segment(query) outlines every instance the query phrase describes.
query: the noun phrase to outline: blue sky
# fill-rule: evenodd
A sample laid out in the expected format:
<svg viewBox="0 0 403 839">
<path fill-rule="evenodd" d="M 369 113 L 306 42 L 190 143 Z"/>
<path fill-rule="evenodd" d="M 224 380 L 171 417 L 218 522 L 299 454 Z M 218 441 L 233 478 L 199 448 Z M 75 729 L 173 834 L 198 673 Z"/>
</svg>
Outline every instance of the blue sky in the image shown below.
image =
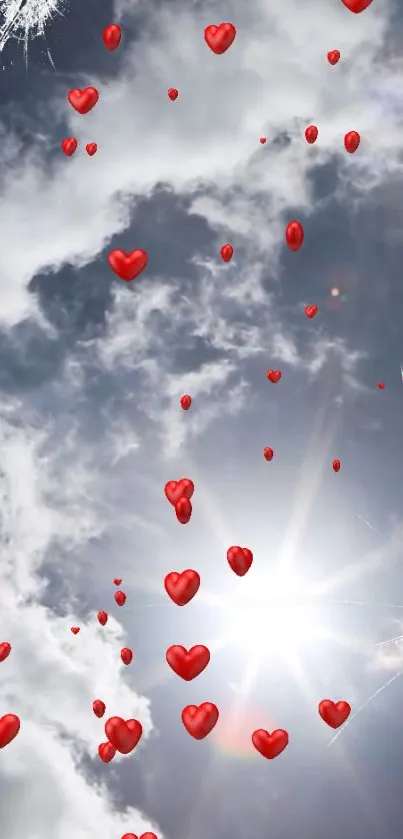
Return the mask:
<svg viewBox="0 0 403 839">
<path fill-rule="evenodd" d="M 12 653 L 0 666 L 0 714 L 18 713 L 22 731 L 0 754 L 1 834 L 13 838 L 46 839 L 90 839 L 101 830 L 104 839 L 152 830 L 162 839 L 238 839 L 248 834 L 319 839 L 401 837 L 402 646 L 386 642 L 403 634 L 402 409 L 402 176 L 403 18 L 398 2 L 377 0 L 362 15 L 352 15 L 339 0 L 212 2 L 74 4 L 34 1 L 22 9 L 20 36 L 28 20 L 27 63 L 23 39 L 2 37 L 0 245 L 0 455 L 1 531 L 0 640 L 12 643 Z M 135 753 L 102 765 L 97 755 L 105 718 L 115 715 L 142 720 L 145 736 Z M 208 644 L 212 662 L 194 682 L 182 682 L 167 666 L 164 653 L 171 644 Z M 202 742 L 190 739 L 180 720 L 183 706 L 209 700 L 221 709 L 216 729 Z M 199 594 L 182 610 L 169 601 L 162 586 L 166 573 L 194 567 L 203 578 Z M 106 257 L 112 248 L 146 250 L 148 267 L 134 283 L 124 283 L 111 273 Z M 195 482 L 192 520 L 181 527 L 163 494 L 166 481 L 186 476 Z M 254 752 L 249 737 L 255 728 L 286 728 L 291 742 L 280 758 L 268 762 Z M 317 713 L 323 698 L 348 700 L 353 715 L 336 740 Z M 214 56 L 203 40 L 205 26 L 227 20 L 237 25 L 236 41 L 225 55 Z M 89 85 L 99 88 L 100 102 L 86 117 L 73 113 L 66 92 Z M 229 571 L 225 553 L 232 544 L 251 548 L 255 562 L 242 580 Z M 303 222 L 306 240 L 298 254 L 286 249 L 283 231 L 292 218 Z M 108 52 L 101 41 L 104 26 L 119 22 L 124 35 L 118 51 Z M 361 132 L 360 150 L 348 156 L 342 138 L 351 129 Z M 70 159 L 61 154 L 60 142 L 70 135 L 78 138 L 80 150 Z M 115 606 L 113 577 L 122 577 L 127 605 Z M 320 129 L 316 144 L 306 144 L 304 130 L 312 122 Z M 133 663 L 125 668 L 118 652 L 127 645 L 135 652 Z M 108 707 L 103 721 L 91 713 L 95 697 Z M 220 259 L 220 247 L 227 242 L 235 248 L 229 264 Z M 336 47 L 342 53 L 339 65 L 329 66 L 325 54 Z M 283 371 L 278 385 L 266 381 L 269 367 Z M 109 612 L 106 628 L 95 620 L 99 608 Z M 191 410 L 179 408 L 182 394 L 192 394 Z M 304 306 L 318 305 L 317 318 L 306 319 Z M 14 8 L 8 0 L 0 4 L 4 21 Z M 83 149 L 92 140 L 99 144 L 92 159 Z M 180 90 L 175 103 L 166 96 L 170 86 Z M 271 463 L 262 456 L 266 445 L 275 451 Z"/>
</svg>

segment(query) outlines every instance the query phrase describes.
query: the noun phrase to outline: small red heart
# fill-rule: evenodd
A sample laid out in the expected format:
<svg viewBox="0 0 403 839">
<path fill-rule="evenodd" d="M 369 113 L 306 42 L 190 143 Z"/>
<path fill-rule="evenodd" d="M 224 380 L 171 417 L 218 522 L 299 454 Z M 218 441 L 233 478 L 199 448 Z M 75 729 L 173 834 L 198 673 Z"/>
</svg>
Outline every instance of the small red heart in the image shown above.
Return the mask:
<svg viewBox="0 0 403 839">
<path fill-rule="evenodd" d="M 339 728 L 348 718 L 351 712 L 351 706 L 346 701 L 339 701 L 336 703 L 329 699 L 325 699 L 320 702 L 318 707 L 319 713 L 324 722 L 332 728 L 335 729 Z"/>
<path fill-rule="evenodd" d="M 263 453 L 266 460 L 266 461 L 270 461 L 273 459 L 274 453 L 273 449 L 269 447 L 265 447 Z"/>
<path fill-rule="evenodd" d="M 196 645 L 187 650 L 183 645 L 173 645 L 167 649 L 166 656 L 167 663 L 176 674 L 186 681 L 191 681 L 203 672 L 208 665 L 210 660 L 210 653 L 208 648 L 203 645 Z"/>
<path fill-rule="evenodd" d="M 327 57 L 328 61 L 331 65 L 336 65 L 340 59 L 340 54 L 339 50 L 332 50 L 327 53 Z"/>
<path fill-rule="evenodd" d="M 125 604 L 127 597 L 126 599 L 126 594 L 122 591 L 117 591 L 114 596 L 115 602 L 116 602 L 118 606 L 122 606 Z"/>
<path fill-rule="evenodd" d="M 378 388 L 381 390 L 385 389 L 385 385 L 386 386 L 384 382 L 379 382 L 378 384 Z"/>
<path fill-rule="evenodd" d="M 190 395 L 186 394 L 181 397 L 180 402 L 182 409 L 186 411 L 190 408 L 192 403 L 192 399 Z"/>
<path fill-rule="evenodd" d="M 132 251 L 128 254 L 119 248 L 111 251 L 108 257 L 108 263 L 111 268 L 118 277 L 127 282 L 131 281 L 141 274 L 146 267 L 148 262 L 148 256 L 146 252 L 138 249 Z"/>
<path fill-rule="evenodd" d="M 105 724 L 105 733 L 110 743 L 122 754 L 129 754 L 137 745 L 141 738 L 143 732 L 141 723 L 134 719 L 126 721 L 119 717 L 110 717 Z"/>
<path fill-rule="evenodd" d="M 164 578 L 164 586 L 168 595 L 175 604 L 179 606 L 187 605 L 193 598 L 196 594 L 200 586 L 200 577 L 198 573 L 190 568 L 180 573 L 176 572 L 171 572 Z"/>
<path fill-rule="evenodd" d="M 231 23 L 225 22 L 227 23 L 221 23 L 219 26 L 213 25 L 206 27 L 204 34 L 205 41 L 209 47 L 215 54 L 220 55 L 227 51 L 232 44 L 236 36 L 236 27 Z"/>
<path fill-rule="evenodd" d="M 103 40 L 106 48 L 110 51 L 117 49 L 120 43 L 122 34 L 120 26 L 116 24 L 110 24 L 104 29 L 103 34 Z"/>
<path fill-rule="evenodd" d="M 305 312 L 306 316 L 310 319 L 312 319 L 317 315 L 318 311 L 318 307 L 314 305 L 310 305 L 305 307 Z"/>
<path fill-rule="evenodd" d="M 187 524 L 190 520 L 192 513 L 192 505 L 190 500 L 185 497 L 181 497 L 177 502 L 175 506 L 175 511 L 177 519 L 181 524 Z"/>
<path fill-rule="evenodd" d="M 315 143 L 317 139 L 318 135 L 318 128 L 314 125 L 309 125 L 305 130 L 305 137 L 308 143 L 311 144 Z"/>
<path fill-rule="evenodd" d="M 120 655 L 122 661 L 125 665 L 129 665 L 131 662 L 133 658 L 133 653 L 131 649 L 129 648 L 122 648 Z"/>
<path fill-rule="evenodd" d="M 281 754 L 289 743 L 289 736 L 286 730 L 280 729 L 276 730 L 271 733 L 262 729 L 258 729 L 252 733 L 252 742 L 255 748 L 261 755 L 267 759 L 273 759 Z"/>
<path fill-rule="evenodd" d="M 122 582 L 122 578 L 114 578 L 113 583 L 117 586 L 119 586 Z"/>
<path fill-rule="evenodd" d="M 334 459 L 332 465 L 333 469 L 336 473 L 340 470 L 341 466 L 341 464 L 340 460 L 336 459 Z"/>
<path fill-rule="evenodd" d="M 105 712 L 106 708 L 105 704 L 102 700 L 98 699 L 96 699 L 93 703 L 93 711 L 95 715 L 99 718 L 102 718 Z"/>
<path fill-rule="evenodd" d="M 13 741 L 20 729 L 20 722 L 19 717 L 13 714 L 7 714 L 0 718 L 0 749 L 3 748 Z"/>
<path fill-rule="evenodd" d="M 267 138 L 265 137 L 261 137 L 260 139 L 260 143 L 263 144 L 265 144 L 267 140 Z"/>
<path fill-rule="evenodd" d="M 74 627 L 71 627 L 71 632 L 75 635 L 77 635 L 80 631 L 80 627 L 76 626 L 72 626 Z"/>
<path fill-rule="evenodd" d="M 103 626 L 105 626 L 108 620 L 108 615 L 106 611 L 100 610 L 102 611 L 99 611 L 97 616 L 99 623 Z"/>
<path fill-rule="evenodd" d="M 356 14 L 360 13 L 368 8 L 372 1 L 373 0 L 342 0 L 343 3 L 348 10 Z"/>
<path fill-rule="evenodd" d="M 267 378 L 270 382 L 275 383 L 279 382 L 282 377 L 282 375 L 281 371 L 277 370 L 267 370 L 266 373 Z"/>
<path fill-rule="evenodd" d="M 89 156 L 92 156 L 96 154 L 97 150 L 97 143 L 93 142 L 86 144 L 86 151 Z"/>
<path fill-rule="evenodd" d="M 227 552 L 227 560 L 234 573 L 241 577 L 245 575 L 251 567 L 253 560 L 253 555 L 250 549 L 237 546 L 231 546 Z"/>
<path fill-rule="evenodd" d="M 355 131 L 350 131 L 345 135 L 344 140 L 344 145 L 347 152 L 351 154 L 356 152 L 360 144 L 361 139 L 359 133 Z"/>
<path fill-rule="evenodd" d="M 177 99 L 179 92 L 177 89 L 171 88 L 169 89 L 168 90 L 168 97 L 169 97 L 171 101 L 175 101 Z"/>
<path fill-rule="evenodd" d="M 234 252 L 233 246 L 232 245 L 227 243 L 222 246 L 220 250 L 220 254 L 223 261 L 228 262 L 231 260 Z"/>
<path fill-rule="evenodd" d="M 11 646 L 9 642 L 4 642 L 0 643 L 0 662 L 3 662 L 9 655 L 11 651 Z"/>
<path fill-rule="evenodd" d="M 73 137 L 69 137 L 64 139 L 61 144 L 62 150 L 66 156 L 72 156 L 78 147 L 78 143 L 77 139 Z"/>
<path fill-rule="evenodd" d="M 68 100 L 72 107 L 79 113 L 83 115 L 91 111 L 98 101 L 99 97 L 99 93 L 97 89 L 93 87 L 88 87 L 82 90 L 76 89 L 70 90 L 68 94 Z"/>
<path fill-rule="evenodd" d="M 165 486 L 164 490 L 167 500 L 175 507 L 177 503 L 181 498 L 187 498 L 190 500 L 194 492 L 194 483 L 189 479 L 183 478 L 178 481 L 169 481 Z"/>
<path fill-rule="evenodd" d="M 109 742 L 99 744 L 98 749 L 98 753 L 100 758 L 104 763 L 108 763 L 115 757 L 116 751 L 115 747 Z"/>
<path fill-rule="evenodd" d="M 219 713 L 217 706 L 209 702 L 204 702 L 199 706 L 189 705 L 184 708 L 181 716 L 183 724 L 187 731 L 194 739 L 201 740 L 205 738 L 212 730 L 218 721 Z"/>
<path fill-rule="evenodd" d="M 286 228 L 285 235 L 286 243 L 289 249 L 295 252 L 299 251 L 303 244 L 304 240 L 304 229 L 301 223 L 297 221 L 291 221 Z"/>
</svg>

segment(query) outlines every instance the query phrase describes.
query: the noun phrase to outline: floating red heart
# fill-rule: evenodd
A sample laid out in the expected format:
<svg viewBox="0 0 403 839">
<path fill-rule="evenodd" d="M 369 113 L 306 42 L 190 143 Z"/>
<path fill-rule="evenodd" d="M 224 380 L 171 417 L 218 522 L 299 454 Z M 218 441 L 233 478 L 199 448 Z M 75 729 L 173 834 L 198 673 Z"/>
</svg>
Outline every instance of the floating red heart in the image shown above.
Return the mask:
<svg viewBox="0 0 403 839">
<path fill-rule="evenodd" d="M 71 627 L 71 632 L 75 635 L 77 635 L 80 631 L 80 627 L 76 626 L 72 626 L 74 627 Z"/>
<path fill-rule="evenodd" d="M 263 453 L 266 460 L 266 461 L 270 461 L 273 459 L 274 453 L 273 449 L 269 447 L 265 447 Z"/>
<path fill-rule="evenodd" d="M 174 507 L 181 498 L 191 498 L 194 492 L 194 483 L 189 479 L 183 478 L 178 481 L 169 481 L 165 486 L 164 491 L 167 499 Z"/>
<path fill-rule="evenodd" d="M 210 660 L 210 653 L 208 648 L 203 645 L 196 645 L 188 650 L 181 645 L 173 645 L 167 649 L 166 656 L 167 663 L 176 674 L 186 681 L 191 681 L 203 672 L 208 665 Z"/>
<path fill-rule="evenodd" d="M 106 708 L 105 704 L 102 700 L 98 699 L 96 699 L 93 703 L 93 710 L 94 714 L 99 718 L 102 718 L 105 712 Z"/>
<path fill-rule="evenodd" d="M 186 394 L 181 397 L 180 402 L 182 409 L 186 411 L 191 407 L 192 402 L 192 398 L 190 395 Z"/>
<path fill-rule="evenodd" d="M 312 319 L 317 315 L 318 311 L 318 307 L 314 305 L 309 305 L 305 307 L 305 312 L 306 316 L 310 319 Z"/>
<path fill-rule="evenodd" d="M 252 733 L 252 742 L 255 748 L 261 755 L 267 759 L 273 759 L 281 754 L 289 743 L 289 736 L 286 730 L 280 729 L 276 730 L 271 733 L 262 729 L 258 729 Z"/>
<path fill-rule="evenodd" d="M 189 705 L 184 708 L 181 716 L 183 724 L 187 731 L 194 739 L 201 740 L 205 738 L 212 730 L 218 721 L 219 713 L 217 706 L 209 702 L 204 702 L 199 706 Z"/>
<path fill-rule="evenodd" d="M 318 710 L 319 710 L 319 714 L 325 723 L 334 729 L 339 728 L 348 718 L 351 712 L 351 706 L 346 701 L 339 701 L 336 703 L 329 699 L 325 699 L 319 703 Z"/>
<path fill-rule="evenodd" d="M 318 128 L 314 125 L 309 125 L 305 130 L 305 137 L 307 141 L 309 144 L 313 144 L 317 140 L 318 134 Z"/>
<path fill-rule="evenodd" d="M 93 142 L 91 142 L 86 145 L 86 151 L 89 156 L 92 156 L 96 154 L 98 148 L 97 143 Z"/>
<path fill-rule="evenodd" d="M 119 717 L 110 717 L 105 724 L 105 733 L 110 743 L 122 754 L 129 754 L 136 747 L 142 736 L 142 726 L 140 722 L 134 719 L 126 721 Z"/>
<path fill-rule="evenodd" d="M 223 261 L 228 262 L 231 260 L 234 252 L 233 246 L 232 245 L 227 243 L 222 246 L 220 250 L 220 254 Z"/>
<path fill-rule="evenodd" d="M 110 24 L 104 29 L 103 34 L 103 40 L 106 48 L 110 51 L 117 49 L 120 43 L 122 34 L 120 26 L 116 24 Z"/>
<path fill-rule="evenodd" d="M 360 13 L 368 8 L 372 1 L 373 0 L 342 0 L 343 3 L 348 10 L 356 14 Z"/>
<path fill-rule="evenodd" d="M 120 655 L 122 661 L 125 665 L 129 665 L 131 662 L 133 658 L 133 653 L 131 649 L 129 648 L 122 648 Z"/>
<path fill-rule="evenodd" d="M 72 156 L 77 149 L 78 145 L 77 139 L 73 137 L 63 139 L 61 143 L 62 150 L 66 156 Z"/>
<path fill-rule="evenodd" d="M 117 586 L 119 586 L 122 582 L 122 578 L 114 578 L 113 583 Z"/>
<path fill-rule="evenodd" d="M 234 573 L 241 577 L 247 573 L 253 562 L 253 555 L 250 549 L 237 546 L 231 546 L 227 552 L 227 560 Z"/>
<path fill-rule="evenodd" d="M 291 251 L 297 252 L 301 248 L 304 241 L 304 231 L 303 227 L 301 223 L 297 221 L 291 221 L 287 226 L 285 233 L 286 244 Z"/>
<path fill-rule="evenodd" d="M 106 611 L 100 610 L 102 611 L 99 611 L 97 616 L 99 623 L 103 626 L 105 626 L 108 620 L 108 615 Z"/>
<path fill-rule="evenodd" d="M 265 144 L 267 140 L 267 138 L 265 137 L 261 137 L 260 139 L 260 143 L 263 144 Z"/>
<path fill-rule="evenodd" d="M 236 27 L 231 23 L 226 22 L 219 25 L 220 26 L 210 25 L 204 30 L 204 37 L 206 42 L 209 47 L 215 54 L 220 55 L 227 51 L 232 44 L 236 36 Z"/>
<path fill-rule="evenodd" d="M 177 502 L 175 506 L 175 511 L 177 519 L 181 524 L 187 524 L 190 520 L 192 513 L 192 505 L 190 500 L 185 497 L 181 497 Z"/>
<path fill-rule="evenodd" d="M 122 836 L 121 839 L 158 839 L 158 837 L 152 832 L 145 832 L 139 837 L 136 835 L 132 833 L 127 833 Z"/>
<path fill-rule="evenodd" d="M 341 466 L 341 463 L 339 459 L 334 459 L 332 465 L 333 469 L 336 473 L 340 470 Z"/>
<path fill-rule="evenodd" d="M 99 93 L 97 89 L 93 87 L 88 87 L 82 90 L 76 89 L 70 90 L 68 94 L 68 100 L 72 107 L 79 113 L 83 115 L 91 111 L 98 101 L 99 97 Z"/>
<path fill-rule="evenodd" d="M 108 256 L 108 262 L 110 267 L 119 278 L 127 282 L 131 281 L 141 274 L 146 267 L 148 262 L 148 256 L 146 252 L 138 249 L 132 251 L 128 254 L 121 249 L 115 249 L 110 252 Z"/>
<path fill-rule="evenodd" d="M 171 88 L 169 89 L 168 90 L 168 97 L 169 97 L 171 101 L 175 101 L 177 99 L 179 92 L 177 89 Z"/>
<path fill-rule="evenodd" d="M 351 154 L 356 152 L 360 144 L 361 139 L 359 133 L 355 131 L 350 131 L 345 135 L 344 139 L 344 143 L 346 151 Z"/>
<path fill-rule="evenodd" d="M 98 753 L 100 758 L 104 763 L 108 763 L 115 757 L 116 751 L 115 747 L 109 742 L 99 744 L 98 749 Z"/>
<path fill-rule="evenodd" d="M 0 718 L 0 748 L 3 748 L 13 741 L 20 729 L 20 722 L 19 717 L 13 714 L 7 714 Z"/>
<path fill-rule="evenodd" d="M 384 382 L 379 382 L 378 384 L 378 388 L 381 390 L 385 389 L 386 386 Z"/>
<path fill-rule="evenodd" d="M 331 65 L 336 65 L 340 59 L 340 51 L 338 50 L 332 50 L 327 53 L 327 57 L 328 61 Z"/>
<path fill-rule="evenodd" d="M 200 586 L 200 577 L 198 573 L 190 568 L 180 573 L 176 572 L 171 572 L 164 578 L 164 586 L 167 593 L 171 599 L 176 605 L 181 606 L 187 605 L 193 598 L 196 594 Z"/>
<path fill-rule="evenodd" d="M 127 597 L 126 599 L 126 594 L 122 591 L 119 591 L 115 592 L 114 598 L 118 606 L 122 606 L 125 604 Z"/>
<path fill-rule="evenodd" d="M 266 375 L 268 380 L 273 383 L 278 383 L 282 377 L 282 375 L 281 371 L 277 370 L 271 370 L 271 369 L 266 371 Z"/>
<path fill-rule="evenodd" d="M 0 645 L 0 662 L 3 662 L 9 655 L 11 651 L 11 646 L 9 642 L 2 642 Z"/>
</svg>

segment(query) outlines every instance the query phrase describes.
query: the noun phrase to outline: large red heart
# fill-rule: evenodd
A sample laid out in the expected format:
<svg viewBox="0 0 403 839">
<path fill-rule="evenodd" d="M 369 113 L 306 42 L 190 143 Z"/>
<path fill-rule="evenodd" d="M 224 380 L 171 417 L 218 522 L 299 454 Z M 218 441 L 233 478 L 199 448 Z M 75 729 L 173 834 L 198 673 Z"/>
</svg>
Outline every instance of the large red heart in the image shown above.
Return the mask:
<svg viewBox="0 0 403 839">
<path fill-rule="evenodd" d="M 7 714 L 0 718 L 0 748 L 3 748 L 9 744 L 17 735 L 20 729 L 20 721 L 17 715 L 11 714 Z"/>
<path fill-rule="evenodd" d="M 360 13 L 369 7 L 373 0 L 341 0 L 347 9 L 356 14 Z"/>
<path fill-rule="evenodd" d="M 261 755 L 267 759 L 275 759 L 285 749 L 289 741 L 289 736 L 287 731 L 280 729 L 276 730 L 271 733 L 262 729 L 258 729 L 252 733 L 252 742 L 255 748 Z"/>
<path fill-rule="evenodd" d="M 199 706 L 189 705 L 184 708 L 181 716 L 183 724 L 189 734 L 195 739 L 200 740 L 204 739 L 212 730 L 218 721 L 219 715 L 218 708 L 213 703 L 205 702 Z"/>
<path fill-rule="evenodd" d="M 339 701 L 336 703 L 329 699 L 325 699 L 319 703 L 319 708 L 318 706 L 319 713 L 324 722 L 332 728 L 335 729 L 339 728 L 347 719 L 351 712 L 351 706 L 346 701 Z"/>
<path fill-rule="evenodd" d="M 180 573 L 176 572 L 171 572 L 165 577 L 164 586 L 167 593 L 173 602 L 179 606 L 183 606 L 190 602 L 197 592 L 200 585 L 200 577 L 198 573 L 190 568 Z"/>
<path fill-rule="evenodd" d="M 227 23 L 222 23 L 218 26 L 214 25 L 210 25 L 205 29 L 204 34 L 205 40 L 207 44 L 214 53 L 218 55 L 223 54 L 232 44 L 236 35 L 236 27 L 231 23 L 225 22 Z"/>
<path fill-rule="evenodd" d="M 231 546 L 227 552 L 227 560 L 234 573 L 241 577 L 245 575 L 252 565 L 253 559 L 253 555 L 250 549 L 237 546 Z"/>
<path fill-rule="evenodd" d="M 115 249 L 110 252 L 108 256 L 108 262 L 110 267 L 119 278 L 127 282 L 131 281 L 141 274 L 148 264 L 148 256 L 146 252 L 138 249 L 132 251 L 128 254 L 121 249 Z"/>
<path fill-rule="evenodd" d="M 68 101 L 77 112 L 81 114 L 86 114 L 97 104 L 99 97 L 99 93 L 97 89 L 93 87 L 88 87 L 82 90 L 80 89 L 73 89 L 68 92 Z"/>
<path fill-rule="evenodd" d="M 190 500 L 194 492 L 194 483 L 189 479 L 183 478 L 178 481 L 168 481 L 164 489 L 166 497 L 171 504 L 175 506 L 181 498 L 186 498 Z"/>
<path fill-rule="evenodd" d="M 142 736 L 142 726 L 140 722 L 134 719 L 126 721 L 119 717 L 110 717 L 105 724 L 105 733 L 110 743 L 122 754 L 128 754 L 135 748 Z"/>
<path fill-rule="evenodd" d="M 186 681 L 191 681 L 203 672 L 209 663 L 210 659 L 210 653 L 208 648 L 203 645 L 195 645 L 187 651 L 182 645 L 173 645 L 167 649 L 166 656 L 167 663 L 176 674 Z"/>
</svg>

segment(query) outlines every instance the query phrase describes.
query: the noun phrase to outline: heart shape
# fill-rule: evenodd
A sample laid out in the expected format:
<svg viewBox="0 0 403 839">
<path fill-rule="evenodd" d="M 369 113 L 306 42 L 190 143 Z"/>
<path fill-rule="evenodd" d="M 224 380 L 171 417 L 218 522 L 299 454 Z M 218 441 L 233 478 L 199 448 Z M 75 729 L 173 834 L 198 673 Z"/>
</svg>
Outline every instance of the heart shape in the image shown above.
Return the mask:
<svg viewBox="0 0 403 839">
<path fill-rule="evenodd" d="M 2 642 L 0 645 L 0 662 L 3 662 L 9 655 L 11 651 L 11 646 L 9 642 Z"/>
<path fill-rule="evenodd" d="M 80 631 L 80 627 L 76 626 L 72 626 L 74 627 L 71 627 L 71 632 L 75 635 L 77 635 Z"/>
<path fill-rule="evenodd" d="M 277 370 L 267 370 L 266 374 L 267 378 L 270 382 L 275 383 L 279 382 L 282 377 L 282 375 L 281 371 Z"/>
<path fill-rule="evenodd" d="M 183 724 L 187 731 L 194 739 L 201 740 L 205 738 L 212 730 L 218 721 L 219 715 L 218 708 L 213 703 L 205 702 L 199 706 L 189 705 L 184 708 L 181 716 Z"/>
<path fill-rule="evenodd" d="M 231 568 L 238 576 L 242 577 L 247 573 L 251 566 L 253 561 L 253 555 L 250 549 L 237 546 L 231 546 L 227 552 L 227 560 Z"/>
<path fill-rule="evenodd" d="M 132 833 L 127 833 L 122 836 L 121 839 L 157 839 L 157 835 L 152 832 L 146 832 L 142 834 L 141 833 L 140 837 Z"/>
<path fill-rule="evenodd" d="M 336 65 L 340 59 L 340 51 L 338 50 L 332 50 L 327 53 L 327 57 L 328 61 L 331 65 Z"/>
<path fill-rule="evenodd" d="M 20 721 L 17 715 L 11 714 L 7 714 L 0 718 L 0 749 L 3 748 L 13 741 L 20 729 Z"/>
<path fill-rule="evenodd" d="M 89 142 L 91 143 L 86 144 L 86 151 L 89 156 L 94 156 L 97 151 L 97 143 L 93 142 Z"/>
<path fill-rule="evenodd" d="M 314 318 L 318 312 L 318 307 L 314 305 L 310 305 L 305 307 L 305 312 L 306 316 L 310 319 Z"/>
<path fill-rule="evenodd" d="M 61 144 L 62 150 L 66 156 L 72 156 L 75 152 L 78 146 L 78 142 L 76 138 L 72 137 L 64 139 Z"/>
<path fill-rule="evenodd" d="M 98 718 L 102 718 L 105 712 L 106 708 L 105 704 L 102 700 L 96 699 L 93 703 L 93 711 L 94 713 Z"/>
<path fill-rule="evenodd" d="M 99 97 L 99 93 L 97 89 L 93 87 L 88 87 L 82 90 L 80 89 L 73 89 L 68 92 L 68 100 L 72 107 L 79 113 L 83 115 L 91 111 L 98 101 Z"/>
<path fill-rule="evenodd" d="M 190 500 L 185 497 L 181 497 L 178 501 L 175 506 L 175 510 L 176 516 L 180 524 L 187 524 L 190 520 L 192 513 L 192 505 Z"/>
<path fill-rule="evenodd" d="M 357 14 L 362 12 L 366 10 L 371 4 L 373 0 L 341 0 L 347 9 L 353 13 Z"/>
<path fill-rule="evenodd" d="M 190 568 L 180 573 L 176 572 L 171 572 L 164 578 L 164 586 L 167 593 L 173 602 L 179 606 L 183 606 L 189 603 L 197 593 L 200 585 L 200 577 L 198 573 Z"/>
<path fill-rule="evenodd" d="M 134 719 L 126 721 L 118 716 L 109 718 L 105 724 L 105 732 L 108 739 L 114 748 L 122 754 L 129 754 L 137 745 L 141 738 L 143 732 L 141 723 Z"/>
<path fill-rule="evenodd" d="M 351 712 L 351 706 L 346 701 L 339 701 L 336 703 L 329 699 L 325 699 L 320 702 L 318 707 L 319 713 L 324 722 L 332 728 L 335 729 L 339 728 L 348 718 Z"/>
<path fill-rule="evenodd" d="M 175 101 L 177 99 L 179 91 L 177 89 L 171 88 L 169 89 L 168 90 L 168 97 L 169 97 L 171 101 Z"/>
<path fill-rule="evenodd" d="M 271 733 L 262 729 L 260 729 L 253 732 L 252 737 L 252 742 L 255 748 L 261 755 L 267 759 L 273 759 L 280 755 L 289 743 L 289 736 L 286 730 L 280 729 L 276 730 Z"/>
<path fill-rule="evenodd" d="M 131 281 L 141 274 L 146 267 L 148 262 L 148 256 L 145 251 L 137 249 L 127 253 L 119 249 L 115 249 L 110 252 L 108 256 L 108 262 L 110 267 L 119 278 L 127 282 Z"/>
<path fill-rule="evenodd" d="M 102 610 L 98 612 L 97 618 L 100 625 L 105 626 L 108 620 L 108 615 L 106 611 Z"/>
<path fill-rule="evenodd" d="M 114 578 L 113 583 L 117 586 L 121 585 L 122 581 L 122 578 Z"/>
<path fill-rule="evenodd" d="M 117 49 L 120 43 L 122 34 L 120 26 L 116 24 L 111 24 L 105 28 L 103 32 L 103 39 L 105 47 L 110 51 Z"/>
<path fill-rule="evenodd" d="M 167 649 L 166 656 L 167 663 L 176 674 L 186 681 L 191 681 L 203 672 L 208 665 L 210 660 L 210 653 L 207 647 L 203 645 L 196 645 L 187 650 L 181 645 L 173 645 Z"/>
<path fill-rule="evenodd" d="M 212 51 L 217 55 L 224 54 L 232 44 L 236 36 L 236 27 L 231 23 L 226 22 L 219 25 L 220 26 L 210 25 L 204 30 L 204 37 L 207 44 Z"/>
<path fill-rule="evenodd" d="M 115 747 L 109 742 L 99 744 L 98 749 L 98 753 L 100 758 L 104 763 L 108 763 L 115 757 L 116 751 Z"/>
<path fill-rule="evenodd" d="M 194 483 L 189 479 L 183 478 L 178 481 L 168 481 L 164 488 L 164 490 L 167 500 L 175 507 L 177 503 L 181 498 L 186 498 L 190 500 L 194 492 Z"/>
</svg>

